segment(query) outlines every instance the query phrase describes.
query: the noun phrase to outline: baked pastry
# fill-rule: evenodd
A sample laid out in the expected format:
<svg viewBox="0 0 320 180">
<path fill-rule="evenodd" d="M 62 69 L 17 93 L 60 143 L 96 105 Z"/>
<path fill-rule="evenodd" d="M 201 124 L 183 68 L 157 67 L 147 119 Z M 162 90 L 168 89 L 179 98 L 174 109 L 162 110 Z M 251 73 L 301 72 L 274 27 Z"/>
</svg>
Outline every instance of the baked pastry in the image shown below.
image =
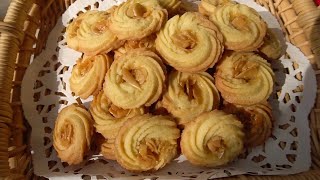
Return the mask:
<svg viewBox="0 0 320 180">
<path fill-rule="evenodd" d="M 181 137 L 181 148 L 182 152 L 186 157 L 192 164 L 200 166 L 213 167 L 224 165 L 235 159 L 243 150 L 243 141 L 244 135 L 243 130 L 243 126 L 239 120 L 233 115 L 227 114 L 225 112 L 216 110 L 202 114 L 193 121 L 186 125 Z"/>
<path fill-rule="evenodd" d="M 128 170 L 133 171 L 139 172 L 151 170 L 157 170 L 163 167 L 173 159 L 177 154 L 177 146 L 178 148 L 177 140 L 180 136 L 180 130 L 176 127 L 176 123 L 171 119 L 167 116 L 152 116 L 149 114 L 144 115 L 135 117 L 125 123 L 121 128 L 116 139 L 115 144 L 115 151 L 117 162 L 123 167 Z"/>
<path fill-rule="evenodd" d="M 201 14 L 209 16 L 218 8 L 225 5 L 231 4 L 235 4 L 236 3 L 230 0 L 201 0 L 200 4 L 199 5 L 198 9 Z"/>
<path fill-rule="evenodd" d="M 205 17 L 199 13 L 193 12 L 187 12 L 181 16 L 177 15 L 172 18 L 166 23 L 164 27 L 158 34 L 156 41 L 156 49 L 164 59 L 166 63 L 178 70 L 184 72 L 195 72 L 204 71 L 214 66 L 213 65 L 217 62 L 221 55 L 223 51 L 223 39 L 216 26 Z"/>
<path fill-rule="evenodd" d="M 84 157 L 89 150 L 91 142 L 91 138 L 93 134 L 92 119 L 89 112 L 83 107 L 78 105 L 73 104 L 66 107 L 59 113 L 55 123 L 53 134 L 53 145 L 58 155 L 62 162 L 66 162 L 70 165 L 74 164 L 78 164 L 82 162 Z"/>
<path fill-rule="evenodd" d="M 107 139 L 114 139 L 116 136 L 120 128 L 124 123 L 126 121 L 130 118 L 134 117 L 135 116 L 144 114 L 145 112 L 144 108 L 128 109 L 123 109 L 118 107 L 111 103 L 111 102 L 105 95 L 103 91 L 100 91 L 100 93 L 94 97 L 94 99 L 90 105 L 90 112 L 94 120 L 94 128 L 95 126 L 97 132 L 101 134 Z"/>
<path fill-rule="evenodd" d="M 280 58 L 282 54 L 282 49 L 281 44 L 279 40 L 275 34 L 273 33 L 271 29 L 268 29 L 267 32 L 266 36 L 264 38 L 264 42 L 260 48 L 257 50 L 261 53 L 268 59 L 272 60 L 276 60 Z"/>
<path fill-rule="evenodd" d="M 66 38 L 68 46 L 73 49 L 84 53 L 91 56 L 101 53 L 107 53 L 113 49 L 118 47 L 122 42 L 118 40 L 118 39 L 109 29 L 108 21 L 110 14 L 106 11 L 101 11 L 91 10 L 79 15 L 72 23 L 67 26 L 66 33 L 67 34 Z"/>
<path fill-rule="evenodd" d="M 167 91 L 164 93 L 162 103 L 161 101 L 162 106 L 168 110 L 177 120 L 179 124 L 184 124 L 194 119 L 201 114 L 212 110 L 218 108 L 220 101 L 219 93 L 214 84 L 214 80 L 209 74 L 205 72 L 199 73 L 185 73 L 174 71 L 169 74 L 169 77 Z"/>
<path fill-rule="evenodd" d="M 250 52 L 227 52 L 220 61 L 220 63 L 217 67 L 215 75 L 215 83 L 217 88 L 220 92 L 222 97 L 228 102 L 233 104 L 244 105 L 253 105 L 262 102 L 266 101 L 269 97 L 273 90 L 274 80 L 274 73 L 269 63 L 264 59 L 258 55 Z"/>
<path fill-rule="evenodd" d="M 138 50 L 133 50 L 120 57 L 119 59 L 115 60 L 111 67 L 106 76 L 104 87 L 104 91 L 107 96 L 113 104 L 124 109 L 131 109 L 138 108 L 142 106 L 150 106 L 159 99 L 162 93 L 164 87 L 165 77 L 165 68 L 160 59 L 156 54 L 150 51 L 146 51 L 141 49 L 136 49 Z"/>
<path fill-rule="evenodd" d="M 157 0 L 128 0 L 117 7 L 112 13 L 110 20 L 110 27 L 111 31 L 115 33 L 119 39 L 124 40 L 138 40 L 148 36 L 155 32 L 157 32 L 166 21 L 167 19 L 167 11 L 161 7 Z"/>
<path fill-rule="evenodd" d="M 126 41 L 124 45 L 118 49 L 114 51 L 115 53 L 115 59 L 119 58 L 122 55 L 131 50 L 136 49 L 144 49 L 155 52 L 155 42 L 156 36 L 157 35 L 153 34 L 140 40 L 130 40 Z"/>
<path fill-rule="evenodd" d="M 101 144 L 101 149 L 100 153 L 102 154 L 104 158 L 112 160 L 116 160 L 115 153 L 115 139 L 106 139 L 104 143 Z"/>
<path fill-rule="evenodd" d="M 225 45 L 226 49 L 237 51 L 250 51 L 257 50 L 263 43 L 263 38 L 265 37 L 267 29 L 267 25 L 263 19 L 260 16 L 257 11 L 245 5 L 241 4 L 228 4 L 216 9 L 210 16 L 210 18 L 214 23 L 220 30 L 224 37 L 225 41 Z"/>
<path fill-rule="evenodd" d="M 86 56 L 83 57 L 78 60 L 76 66 L 73 68 L 71 76 L 69 80 L 70 84 L 70 88 L 75 94 L 77 96 L 81 97 L 82 99 L 86 99 L 91 95 L 97 94 L 102 88 L 104 78 L 112 62 L 112 58 L 105 54 L 101 54 L 103 55 L 98 55 L 90 57 Z"/>
<path fill-rule="evenodd" d="M 250 147 L 253 147 L 261 145 L 271 136 L 272 128 L 273 124 L 272 115 L 272 110 L 270 105 L 266 102 L 258 104 L 257 104 L 253 106 L 236 106 L 229 103 L 225 103 L 223 109 L 225 112 L 235 114 L 243 124 L 244 125 L 245 135 L 246 136 L 245 140 L 245 144 Z"/>
</svg>

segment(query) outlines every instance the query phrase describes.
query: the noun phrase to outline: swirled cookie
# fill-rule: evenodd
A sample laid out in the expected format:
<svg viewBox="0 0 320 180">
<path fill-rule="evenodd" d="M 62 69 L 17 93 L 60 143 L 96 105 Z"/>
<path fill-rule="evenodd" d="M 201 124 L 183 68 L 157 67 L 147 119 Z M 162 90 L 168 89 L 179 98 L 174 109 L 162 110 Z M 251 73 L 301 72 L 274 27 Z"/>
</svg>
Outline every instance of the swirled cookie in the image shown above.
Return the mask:
<svg viewBox="0 0 320 180">
<path fill-rule="evenodd" d="M 128 0 L 117 7 L 112 13 L 110 19 L 110 27 L 111 31 L 115 33 L 119 39 L 124 40 L 138 40 L 148 36 L 155 32 L 157 32 L 166 21 L 167 19 L 167 11 L 161 7 L 157 0 Z"/>
<path fill-rule="evenodd" d="M 120 128 L 124 123 L 126 121 L 130 118 L 134 117 L 135 116 L 144 114 L 145 112 L 144 108 L 126 109 L 126 110 L 118 107 L 112 104 L 110 100 L 106 97 L 103 91 L 101 91 L 98 95 L 94 97 L 94 99 L 90 105 L 90 112 L 94 120 L 94 128 L 95 126 L 97 132 L 101 134 L 107 139 L 114 139 L 116 136 Z"/>
<path fill-rule="evenodd" d="M 109 29 L 108 21 L 110 14 L 105 11 L 98 11 L 92 10 L 84 13 L 80 15 L 68 26 L 66 30 L 67 38 L 66 38 L 68 46 L 73 49 L 84 53 L 91 56 L 101 53 L 107 53 L 113 49 L 118 47 L 122 42 L 118 40 L 118 39 Z"/>
<path fill-rule="evenodd" d="M 214 110 L 215 111 L 208 112 L 201 115 L 193 121 L 187 124 L 182 134 L 181 141 L 181 148 L 182 152 L 186 157 L 192 164 L 201 166 L 214 167 L 224 165 L 233 160 L 243 151 L 243 141 L 244 135 L 243 130 L 243 126 L 239 120 L 235 116 L 222 112 L 224 111 Z"/>
<path fill-rule="evenodd" d="M 84 107 L 73 104 L 63 109 L 60 113 L 59 113 L 55 123 L 53 134 L 53 145 L 61 161 L 66 162 L 70 165 L 74 164 L 78 164 L 82 162 L 84 157 L 90 148 L 91 141 L 91 137 L 93 133 L 92 120 L 90 114 Z"/>
<path fill-rule="evenodd" d="M 181 16 L 177 15 L 172 18 L 166 23 L 164 27 L 158 34 L 156 41 L 156 49 L 164 59 L 166 63 L 178 70 L 184 72 L 195 72 L 204 71 L 211 67 L 213 67 L 220 57 L 223 51 L 223 40 L 222 36 L 214 24 L 205 17 L 199 13 L 193 12 L 187 12 Z"/>
<path fill-rule="evenodd" d="M 272 31 L 273 30 L 269 29 L 268 28 L 266 36 L 264 38 L 264 42 L 260 48 L 257 50 L 260 52 L 268 59 L 275 60 L 280 58 L 282 54 L 282 49 L 281 44 L 277 37 Z"/>
<path fill-rule="evenodd" d="M 152 116 L 149 114 L 144 115 L 135 117 L 125 123 L 121 128 L 117 137 L 116 136 L 115 149 L 117 162 L 126 169 L 139 172 L 144 171 L 153 170 L 157 170 L 163 167 L 173 159 L 177 154 L 177 146 L 178 148 L 177 140 L 180 136 L 180 130 L 176 127 L 176 123 L 167 116 Z"/>
<path fill-rule="evenodd" d="M 250 51 L 257 50 L 263 43 L 263 38 L 265 37 L 267 29 L 267 25 L 263 19 L 260 16 L 257 11 L 245 5 L 241 4 L 228 4 L 216 9 L 210 16 L 210 18 L 214 23 L 220 30 L 224 37 L 225 41 L 225 45 L 226 49 L 237 51 Z"/>
<path fill-rule="evenodd" d="M 224 107 L 223 109 L 225 112 L 235 114 L 244 125 L 244 128 L 246 136 L 245 144 L 250 147 L 253 147 L 261 145 L 271 136 L 272 128 L 273 125 L 272 114 L 271 106 L 266 102 L 258 104 L 257 104 L 253 106 L 236 106 L 229 103 L 224 103 Z"/>
<path fill-rule="evenodd" d="M 115 60 L 107 74 L 105 81 L 104 87 L 104 91 L 107 96 L 113 104 L 124 109 L 131 109 L 138 108 L 142 106 L 150 106 L 157 101 L 160 97 L 164 88 L 165 76 L 165 68 L 160 59 L 154 52 L 138 49 L 137 50 L 133 50 L 123 55 L 119 59 Z"/>
<path fill-rule="evenodd" d="M 233 104 L 244 105 L 253 105 L 267 100 L 272 92 L 274 83 L 274 73 L 269 63 L 264 59 L 258 55 L 253 53 L 247 52 L 227 52 L 223 57 L 220 64 L 217 67 L 215 75 L 215 82 L 217 89 L 221 92 L 221 96 L 228 102 Z"/>
<path fill-rule="evenodd" d="M 169 84 L 167 90 L 163 96 L 162 105 L 165 108 L 178 120 L 178 124 L 184 124 L 194 119 L 201 114 L 215 109 L 219 106 L 220 99 L 219 94 L 214 84 L 214 80 L 209 74 L 205 72 L 199 73 L 185 73 L 174 71 L 169 75 Z"/>
<path fill-rule="evenodd" d="M 204 15 L 210 16 L 216 9 L 222 6 L 230 4 L 234 4 L 236 3 L 230 0 L 201 0 L 201 1 L 198 8 L 199 12 L 203 14 Z"/>
<path fill-rule="evenodd" d="M 104 78 L 113 60 L 108 55 L 102 54 L 104 55 L 98 55 L 90 57 L 85 56 L 85 57 L 79 59 L 77 62 L 76 66 L 73 68 L 71 76 L 69 81 L 70 83 L 70 88 L 75 94 L 83 99 L 87 98 L 91 95 L 97 94 L 102 88 Z"/>
</svg>

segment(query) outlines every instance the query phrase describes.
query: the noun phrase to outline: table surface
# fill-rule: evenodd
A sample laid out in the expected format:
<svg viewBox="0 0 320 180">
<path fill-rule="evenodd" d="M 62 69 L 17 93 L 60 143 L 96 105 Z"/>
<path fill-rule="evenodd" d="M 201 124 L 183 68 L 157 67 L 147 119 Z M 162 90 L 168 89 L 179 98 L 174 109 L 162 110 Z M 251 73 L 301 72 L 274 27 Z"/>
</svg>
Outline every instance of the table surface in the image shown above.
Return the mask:
<svg viewBox="0 0 320 180">
<path fill-rule="evenodd" d="M 10 0 L 0 0 L 0 21 L 2 21 L 7 11 L 7 10 Z"/>
</svg>

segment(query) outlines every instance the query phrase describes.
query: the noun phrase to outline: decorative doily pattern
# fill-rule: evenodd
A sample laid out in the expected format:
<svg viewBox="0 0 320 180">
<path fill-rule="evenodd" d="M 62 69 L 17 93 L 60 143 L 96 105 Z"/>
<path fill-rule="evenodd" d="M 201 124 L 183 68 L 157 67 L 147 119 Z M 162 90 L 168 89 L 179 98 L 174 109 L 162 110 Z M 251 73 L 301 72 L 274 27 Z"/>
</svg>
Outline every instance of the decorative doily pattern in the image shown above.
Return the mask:
<svg viewBox="0 0 320 180">
<path fill-rule="evenodd" d="M 53 147 L 52 132 L 58 112 L 64 107 L 73 103 L 83 104 L 87 107 L 92 98 L 82 100 L 71 93 L 69 86 L 69 80 L 73 66 L 81 54 L 68 48 L 65 39 L 65 27 L 80 13 L 92 9 L 104 10 L 116 4 L 123 2 L 123 0 L 77 0 L 64 14 L 48 37 L 47 47 L 29 66 L 22 82 L 22 93 L 21 97 L 25 115 L 32 127 L 32 137 L 33 161 L 35 174 L 53 178 L 71 176 L 84 179 L 103 179 L 115 177 L 131 177 L 132 179 L 155 178 L 165 179 L 170 178 L 204 179 L 229 176 L 240 174 L 266 175 L 277 174 L 291 174 L 306 171 L 311 164 L 310 149 L 310 130 L 308 124 L 308 115 L 314 103 L 316 91 L 316 81 L 314 72 L 308 61 L 299 50 L 287 42 L 286 54 L 278 61 L 272 61 L 272 67 L 276 74 L 276 82 L 273 94 L 270 99 L 273 109 L 273 113 L 275 121 L 272 136 L 264 145 L 243 153 L 238 160 L 227 167 L 212 169 L 196 167 L 187 162 L 183 155 L 163 169 L 155 173 L 133 174 L 123 169 L 114 161 L 108 161 L 99 155 L 93 155 L 80 165 L 74 166 L 69 166 L 59 160 Z M 276 20 L 267 10 L 251 1 L 242 0 L 238 2 L 254 7 L 268 23 L 269 27 L 282 38 L 280 27 Z"/>
</svg>

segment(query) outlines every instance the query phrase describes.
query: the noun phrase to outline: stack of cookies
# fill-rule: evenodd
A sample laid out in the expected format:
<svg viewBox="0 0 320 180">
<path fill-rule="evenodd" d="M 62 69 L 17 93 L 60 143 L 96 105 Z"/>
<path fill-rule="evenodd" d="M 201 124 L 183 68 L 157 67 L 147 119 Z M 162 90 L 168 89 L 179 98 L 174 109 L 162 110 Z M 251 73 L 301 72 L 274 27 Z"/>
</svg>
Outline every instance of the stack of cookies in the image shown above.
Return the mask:
<svg viewBox="0 0 320 180">
<path fill-rule="evenodd" d="M 199 12 L 191 11 L 191 7 L 179 0 L 130 0 L 105 11 L 88 11 L 78 16 L 67 28 L 67 43 L 69 47 L 84 54 L 76 63 L 70 79 L 70 88 L 75 95 L 85 99 L 93 94 L 94 98 L 88 111 L 81 105 L 73 104 L 63 109 L 58 115 L 53 135 L 55 148 L 61 160 L 70 164 L 78 164 L 82 161 L 92 145 L 94 134 L 99 133 L 104 139 L 98 144 L 101 154 L 107 159 L 115 160 L 126 169 L 137 172 L 160 169 L 182 153 L 193 165 L 212 167 L 224 165 L 234 160 L 247 148 L 261 145 L 270 137 L 273 124 L 271 108 L 267 101 L 273 89 L 274 81 L 274 73 L 269 62 L 277 59 L 281 56 L 282 48 L 275 35 L 268 28 L 266 23 L 254 9 L 228 0 L 202 0 L 199 6 Z"/>
</svg>

